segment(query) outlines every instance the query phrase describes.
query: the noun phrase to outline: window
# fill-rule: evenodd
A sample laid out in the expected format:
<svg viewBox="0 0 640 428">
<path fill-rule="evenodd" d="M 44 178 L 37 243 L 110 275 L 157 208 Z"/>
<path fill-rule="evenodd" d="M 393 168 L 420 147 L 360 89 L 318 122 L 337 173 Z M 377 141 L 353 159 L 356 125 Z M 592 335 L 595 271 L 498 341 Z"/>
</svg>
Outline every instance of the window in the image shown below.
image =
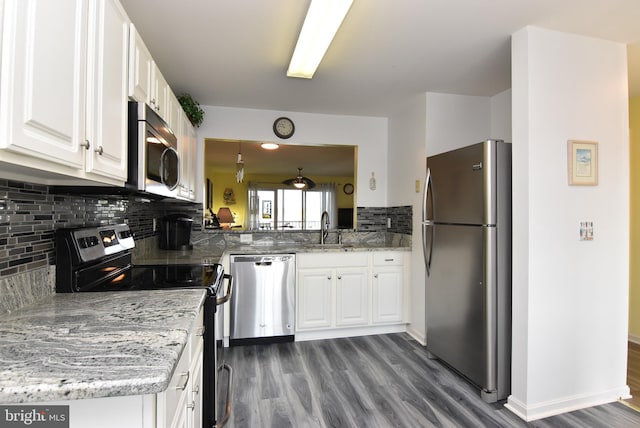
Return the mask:
<svg viewBox="0 0 640 428">
<path fill-rule="evenodd" d="M 249 224 L 249 229 L 254 230 L 319 230 L 321 217 L 324 210 L 329 213 L 330 224 L 337 225 L 333 220 L 337 220 L 337 210 L 335 201 L 336 195 L 336 184 L 319 184 L 312 190 L 304 190 L 285 188 L 275 184 L 249 183 L 249 213 L 250 217 Z"/>
</svg>

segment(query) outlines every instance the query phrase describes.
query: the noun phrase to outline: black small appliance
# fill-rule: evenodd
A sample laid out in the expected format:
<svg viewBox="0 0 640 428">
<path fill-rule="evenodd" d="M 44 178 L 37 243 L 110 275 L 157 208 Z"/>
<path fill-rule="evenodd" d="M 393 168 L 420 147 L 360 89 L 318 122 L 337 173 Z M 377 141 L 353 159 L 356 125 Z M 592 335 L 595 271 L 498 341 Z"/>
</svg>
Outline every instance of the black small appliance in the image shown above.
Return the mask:
<svg viewBox="0 0 640 428">
<path fill-rule="evenodd" d="M 193 248 L 193 247 L 190 241 L 191 237 L 192 218 L 183 214 L 171 214 L 162 218 L 160 224 L 160 248 L 167 250 L 188 250 Z"/>
</svg>

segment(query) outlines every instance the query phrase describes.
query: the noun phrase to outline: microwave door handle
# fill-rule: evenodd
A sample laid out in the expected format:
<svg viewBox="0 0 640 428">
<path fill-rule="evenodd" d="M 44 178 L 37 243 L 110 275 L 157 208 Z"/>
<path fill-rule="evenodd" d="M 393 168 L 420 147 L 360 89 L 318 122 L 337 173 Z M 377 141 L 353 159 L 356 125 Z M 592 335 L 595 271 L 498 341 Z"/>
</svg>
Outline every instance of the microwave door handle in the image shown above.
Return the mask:
<svg viewBox="0 0 640 428">
<path fill-rule="evenodd" d="M 171 147 L 165 147 L 165 149 L 162 153 L 160 157 L 160 180 L 162 184 L 168 187 L 172 190 L 180 183 L 180 177 L 179 158 L 177 155 L 177 151 Z M 175 185 L 170 186 L 166 183 L 165 176 L 165 160 L 169 153 L 175 153 L 177 161 L 176 164 L 176 173 L 177 179 Z"/>
</svg>

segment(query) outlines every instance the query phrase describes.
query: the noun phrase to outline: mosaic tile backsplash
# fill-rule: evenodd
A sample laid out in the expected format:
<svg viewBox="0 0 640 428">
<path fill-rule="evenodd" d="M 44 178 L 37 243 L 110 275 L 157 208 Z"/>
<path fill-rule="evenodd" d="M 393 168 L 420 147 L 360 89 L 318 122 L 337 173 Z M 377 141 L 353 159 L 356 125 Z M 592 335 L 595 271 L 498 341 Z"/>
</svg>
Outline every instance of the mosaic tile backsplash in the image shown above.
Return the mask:
<svg viewBox="0 0 640 428">
<path fill-rule="evenodd" d="M 52 194 L 47 186 L 0 179 L 0 277 L 31 271 L 54 264 L 54 232 L 56 228 L 128 223 L 136 240 L 152 237 L 158 233 L 153 231 L 153 219 L 159 219 L 166 215 L 177 212 L 185 213 L 193 218 L 194 237 L 201 231 L 202 217 L 202 205 L 188 202 L 150 200 L 132 196 L 112 195 L 82 195 Z M 412 206 L 387 208 L 367 207 L 357 207 L 357 230 L 365 232 L 388 232 L 411 235 Z M 391 228 L 387 229 L 387 218 L 391 218 Z"/>
<path fill-rule="evenodd" d="M 56 228 L 112 224 L 127 222 L 137 240 L 154 235 L 153 220 L 174 212 L 184 212 L 194 217 L 194 227 L 199 228 L 202 222 L 202 211 L 200 205 L 187 202 L 175 202 L 151 201 L 137 197 L 119 196 L 88 196 L 51 194 L 47 186 L 0 179 L 0 276 L 26 272 L 45 266 L 54 264 L 54 232 Z"/>
</svg>

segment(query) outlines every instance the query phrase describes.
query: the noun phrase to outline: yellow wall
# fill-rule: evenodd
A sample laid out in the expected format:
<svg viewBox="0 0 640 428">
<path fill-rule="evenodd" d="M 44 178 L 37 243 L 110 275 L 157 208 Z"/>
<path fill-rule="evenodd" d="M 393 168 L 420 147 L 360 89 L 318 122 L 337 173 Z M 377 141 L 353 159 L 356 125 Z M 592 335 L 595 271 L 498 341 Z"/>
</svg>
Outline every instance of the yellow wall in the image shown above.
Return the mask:
<svg viewBox="0 0 640 428">
<path fill-rule="evenodd" d="M 630 116 L 630 220 L 630 284 L 629 333 L 635 341 L 640 340 L 640 222 L 640 111 L 640 97 L 631 97 L 629 106 Z"/>
<path fill-rule="evenodd" d="M 248 182 L 273 183 L 279 183 L 291 177 L 291 175 L 284 175 L 280 176 L 268 175 L 245 174 L 243 183 L 236 183 L 235 173 L 229 172 L 218 172 L 206 167 L 205 177 L 210 179 L 213 184 L 212 210 L 216 213 L 220 207 L 228 206 L 236 218 L 236 224 L 246 226 L 248 220 L 246 211 L 248 206 Z M 351 195 L 345 195 L 341 187 L 348 182 L 354 184 L 352 177 L 310 177 L 318 184 L 331 182 L 338 183 L 338 187 L 337 204 L 338 208 L 354 207 L 354 199 L 355 193 Z M 226 188 L 232 189 L 235 196 L 236 204 L 226 204 L 224 200 L 224 192 Z"/>
</svg>

